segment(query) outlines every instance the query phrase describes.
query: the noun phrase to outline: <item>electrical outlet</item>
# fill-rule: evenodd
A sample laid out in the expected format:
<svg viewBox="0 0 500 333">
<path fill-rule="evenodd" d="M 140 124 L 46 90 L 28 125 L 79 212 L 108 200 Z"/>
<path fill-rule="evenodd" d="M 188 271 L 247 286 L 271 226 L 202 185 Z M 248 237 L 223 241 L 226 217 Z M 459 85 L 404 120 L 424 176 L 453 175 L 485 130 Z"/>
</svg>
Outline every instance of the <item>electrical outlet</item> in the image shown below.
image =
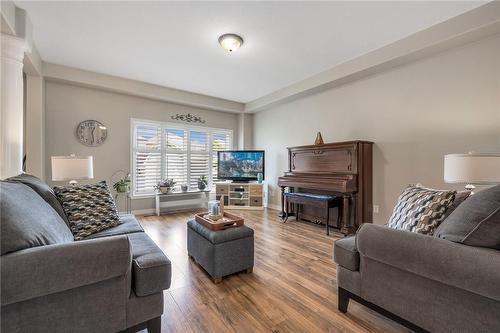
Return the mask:
<svg viewBox="0 0 500 333">
<path fill-rule="evenodd" d="M 379 214 L 379 206 L 377 205 L 373 205 L 373 213 L 377 214 L 378 212 Z"/>
</svg>

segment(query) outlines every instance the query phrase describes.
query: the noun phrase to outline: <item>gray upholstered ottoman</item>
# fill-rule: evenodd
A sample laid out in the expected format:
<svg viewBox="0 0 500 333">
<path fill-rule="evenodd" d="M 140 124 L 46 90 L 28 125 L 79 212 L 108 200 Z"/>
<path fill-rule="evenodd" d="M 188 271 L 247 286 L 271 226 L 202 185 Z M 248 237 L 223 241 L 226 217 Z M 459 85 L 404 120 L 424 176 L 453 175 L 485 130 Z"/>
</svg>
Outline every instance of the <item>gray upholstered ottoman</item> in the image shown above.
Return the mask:
<svg viewBox="0 0 500 333">
<path fill-rule="evenodd" d="M 215 283 L 220 282 L 224 276 L 246 270 L 247 273 L 252 272 L 254 263 L 254 234 L 253 229 L 245 226 L 231 228 L 220 231 L 212 231 L 194 220 L 190 220 L 187 224 L 187 245 L 188 255 L 204 268 L 212 278 Z"/>
</svg>

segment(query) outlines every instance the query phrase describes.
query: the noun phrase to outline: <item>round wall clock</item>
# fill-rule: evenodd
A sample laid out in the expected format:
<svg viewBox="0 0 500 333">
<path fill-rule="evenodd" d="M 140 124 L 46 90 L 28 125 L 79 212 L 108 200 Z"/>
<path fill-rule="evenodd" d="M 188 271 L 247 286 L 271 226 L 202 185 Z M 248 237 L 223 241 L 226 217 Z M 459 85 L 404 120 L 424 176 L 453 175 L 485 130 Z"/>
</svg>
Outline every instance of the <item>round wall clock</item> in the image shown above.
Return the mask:
<svg viewBox="0 0 500 333">
<path fill-rule="evenodd" d="M 78 124 L 76 131 L 76 135 L 79 141 L 84 145 L 93 147 L 98 146 L 104 142 L 107 137 L 107 128 L 103 124 L 98 121 L 94 120 L 85 120 Z"/>
</svg>

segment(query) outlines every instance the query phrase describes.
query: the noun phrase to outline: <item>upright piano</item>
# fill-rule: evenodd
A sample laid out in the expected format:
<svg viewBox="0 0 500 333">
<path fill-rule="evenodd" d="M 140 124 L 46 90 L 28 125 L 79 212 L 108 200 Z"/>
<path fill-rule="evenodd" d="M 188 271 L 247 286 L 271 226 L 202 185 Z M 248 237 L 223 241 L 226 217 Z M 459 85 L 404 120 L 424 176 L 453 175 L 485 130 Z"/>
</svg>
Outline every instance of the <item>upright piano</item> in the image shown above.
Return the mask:
<svg viewBox="0 0 500 333">
<path fill-rule="evenodd" d="M 341 197 L 341 214 L 334 214 L 330 213 L 329 225 L 338 229 L 346 235 L 354 233 L 361 224 L 373 222 L 372 205 L 372 154 L 373 142 L 363 141 L 349 141 L 342 142 L 292 147 L 288 148 L 288 171 L 278 179 L 278 184 L 281 188 L 281 209 L 283 215 L 284 207 L 284 193 L 287 189 L 292 192 L 301 192 L 321 194 L 329 194 Z M 302 218 L 318 223 L 325 215 L 316 208 L 304 206 L 300 208 Z"/>
</svg>

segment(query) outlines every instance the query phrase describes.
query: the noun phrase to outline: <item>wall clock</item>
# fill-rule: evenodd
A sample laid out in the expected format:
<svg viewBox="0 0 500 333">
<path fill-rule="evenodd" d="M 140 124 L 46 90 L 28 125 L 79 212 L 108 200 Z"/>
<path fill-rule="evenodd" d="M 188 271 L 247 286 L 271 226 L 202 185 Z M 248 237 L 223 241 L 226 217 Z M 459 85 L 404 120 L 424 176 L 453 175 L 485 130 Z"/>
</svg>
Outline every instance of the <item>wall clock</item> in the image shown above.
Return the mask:
<svg viewBox="0 0 500 333">
<path fill-rule="evenodd" d="M 107 136 L 107 127 L 98 121 L 94 120 L 85 120 L 78 124 L 76 131 L 76 135 L 79 141 L 83 144 L 87 146 L 93 147 L 98 146 L 106 140 Z"/>
</svg>

